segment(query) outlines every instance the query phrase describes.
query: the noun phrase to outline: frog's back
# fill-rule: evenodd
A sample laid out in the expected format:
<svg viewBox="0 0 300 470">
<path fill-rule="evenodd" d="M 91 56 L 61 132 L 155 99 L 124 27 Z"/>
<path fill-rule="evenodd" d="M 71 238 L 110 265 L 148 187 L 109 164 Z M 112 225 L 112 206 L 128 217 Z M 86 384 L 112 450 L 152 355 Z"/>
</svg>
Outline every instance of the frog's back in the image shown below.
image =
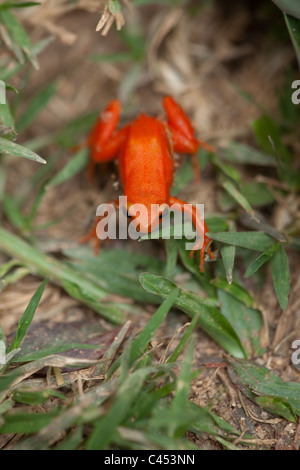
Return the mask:
<svg viewBox="0 0 300 470">
<path fill-rule="evenodd" d="M 168 134 L 165 125 L 155 118 L 141 114 L 129 127 L 125 144 L 119 157 L 119 168 L 121 181 L 124 188 L 124 193 L 132 203 L 141 202 L 145 197 L 154 202 L 164 202 L 168 199 L 173 180 L 173 171 L 174 165 L 172 148 Z"/>
</svg>

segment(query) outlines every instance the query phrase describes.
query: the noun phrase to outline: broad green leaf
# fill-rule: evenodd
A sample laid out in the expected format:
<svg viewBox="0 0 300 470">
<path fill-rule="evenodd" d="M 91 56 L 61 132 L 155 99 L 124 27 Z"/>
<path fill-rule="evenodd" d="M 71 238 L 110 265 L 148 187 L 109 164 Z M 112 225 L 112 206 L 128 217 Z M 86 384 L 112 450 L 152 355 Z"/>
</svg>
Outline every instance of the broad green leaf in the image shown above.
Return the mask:
<svg viewBox="0 0 300 470">
<path fill-rule="evenodd" d="M 34 152 L 20 145 L 3 138 L 0 138 L 0 152 L 4 155 L 11 155 L 26 158 L 41 163 L 46 164 L 47 162 Z"/>
<path fill-rule="evenodd" d="M 39 287 L 31 299 L 25 311 L 20 320 L 18 325 L 17 330 L 15 337 L 8 350 L 9 351 L 19 348 L 33 319 L 34 315 L 43 293 L 47 283 L 47 280 L 44 280 Z"/>
<path fill-rule="evenodd" d="M 286 237 L 273 226 L 269 224 L 265 217 L 259 212 L 255 210 L 255 218 L 251 217 L 246 213 L 240 214 L 240 220 L 243 225 L 248 227 L 253 230 L 257 230 L 258 231 L 263 232 L 271 237 L 277 241 L 282 243 L 286 243 Z"/>
<path fill-rule="evenodd" d="M 228 228 L 228 224 L 225 217 L 221 215 L 215 214 L 206 214 L 205 217 L 205 222 L 206 222 L 210 232 L 215 232 L 226 231 Z"/>
<path fill-rule="evenodd" d="M 200 327 L 231 354 L 236 357 L 245 357 L 246 354 L 234 329 L 217 308 L 207 305 L 201 301 L 201 297 L 199 297 L 194 294 L 181 290 L 174 303 L 174 304 L 192 318 L 197 314 L 199 317 L 199 323 Z M 140 281 L 145 290 L 165 298 L 177 287 L 174 283 L 162 277 L 146 273 L 140 274 Z"/>
<path fill-rule="evenodd" d="M 235 246 L 226 245 L 221 248 L 221 254 L 223 262 L 226 275 L 227 281 L 229 285 L 232 283 L 233 277 L 233 272 L 235 256 L 235 250 L 236 252 Z"/>
<path fill-rule="evenodd" d="M 265 263 L 271 259 L 279 248 L 280 244 L 276 243 L 274 245 L 270 247 L 267 251 L 259 255 L 248 267 L 245 273 L 246 278 L 251 276 L 261 268 Z"/>
<path fill-rule="evenodd" d="M 4 422 L 0 428 L 0 434 L 12 433 L 17 434 L 15 433 L 28 434 L 35 433 L 48 425 L 58 413 L 57 409 L 53 410 L 49 410 L 45 413 L 25 413 L 23 412 L 7 414 L 3 416 Z"/>
<path fill-rule="evenodd" d="M 69 250 L 65 250 L 65 254 L 71 258 L 71 265 L 80 273 L 98 283 L 104 289 L 108 292 L 122 296 L 135 299 L 139 302 L 143 302 L 160 303 L 160 298 L 146 293 L 139 283 L 139 274 L 143 271 L 149 271 L 157 275 L 164 271 L 165 263 L 155 258 L 142 254 L 120 249 L 102 249 L 100 255 L 96 257 L 91 250 L 85 247 Z M 175 273 L 181 272 L 177 267 Z"/>
<path fill-rule="evenodd" d="M 259 333 L 263 323 L 262 321 L 262 317 L 259 311 L 248 306 L 237 298 L 225 291 L 218 290 L 218 295 L 221 313 L 225 316 L 236 332 L 243 346 L 248 353 L 248 355 L 258 355 L 262 353 L 262 349 L 260 345 Z"/>
<path fill-rule="evenodd" d="M 222 431 L 228 434 L 237 435 L 240 433 L 237 430 L 223 419 L 218 416 L 210 410 L 208 408 L 200 407 L 196 404 L 190 401 L 190 405 L 193 412 L 197 414 L 199 418 L 197 423 L 193 425 L 191 431 L 197 433 L 206 433 L 212 435 L 217 436 L 221 434 L 223 435 Z"/>
<path fill-rule="evenodd" d="M 109 0 L 108 5 L 108 7 L 112 15 L 114 15 L 120 12 L 121 10 L 121 6 L 119 1 L 117 0 Z"/>
<path fill-rule="evenodd" d="M 289 403 L 282 399 L 282 398 L 266 396 L 255 397 L 255 402 L 262 407 L 271 413 L 279 415 L 292 422 L 297 423 L 297 417 Z"/>
<path fill-rule="evenodd" d="M 287 256 L 282 244 L 272 257 L 271 260 L 271 270 L 274 288 L 280 305 L 283 310 L 287 309 L 288 303 L 288 299 L 290 288 L 290 271 Z"/>
<path fill-rule="evenodd" d="M 255 231 L 251 232 L 222 232 L 212 233 L 210 232 L 207 234 L 209 238 L 226 244 L 237 246 L 251 250 L 262 252 L 270 248 L 274 243 L 273 238 L 263 232 Z"/>
<path fill-rule="evenodd" d="M 240 143 L 236 142 L 231 142 L 222 150 L 224 159 L 231 161 L 234 163 L 247 164 L 258 166 L 276 166 L 276 160 L 272 154 L 265 153 L 256 149 L 245 144 Z"/>
<path fill-rule="evenodd" d="M 219 276 L 214 279 L 211 280 L 211 283 L 213 286 L 226 292 L 237 299 L 241 302 L 245 304 L 246 306 L 251 307 L 253 306 L 254 300 L 253 298 L 246 289 L 239 285 L 235 283 L 228 284 L 226 279 L 220 276 Z"/>
<path fill-rule="evenodd" d="M 248 201 L 251 205 L 256 207 L 265 206 L 274 203 L 274 198 L 270 191 L 264 183 L 257 183 L 252 181 L 248 183 L 242 184 L 240 189 L 241 193 Z"/>
<path fill-rule="evenodd" d="M 70 159 L 66 165 L 61 169 L 57 175 L 56 175 L 47 183 L 46 188 L 52 187 L 60 184 L 67 181 L 73 177 L 78 173 L 86 166 L 88 159 L 88 150 L 85 148 L 80 150 L 74 155 L 72 155 Z"/>
<path fill-rule="evenodd" d="M 256 401 L 257 397 L 264 397 L 261 401 L 262 406 L 268 396 L 267 410 L 271 403 L 270 398 L 279 399 L 282 400 L 281 404 L 279 400 L 275 408 L 276 402 L 273 401 L 273 412 L 277 412 L 287 418 L 287 406 L 291 407 L 291 413 L 290 418 L 293 422 L 292 416 L 295 414 L 300 415 L 300 383 L 296 382 L 285 382 L 276 374 L 265 367 L 256 364 L 252 362 L 243 361 L 239 361 L 229 358 L 230 364 L 228 371 L 233 382 L 245 393 L 252 399 Z"/>
</svg>

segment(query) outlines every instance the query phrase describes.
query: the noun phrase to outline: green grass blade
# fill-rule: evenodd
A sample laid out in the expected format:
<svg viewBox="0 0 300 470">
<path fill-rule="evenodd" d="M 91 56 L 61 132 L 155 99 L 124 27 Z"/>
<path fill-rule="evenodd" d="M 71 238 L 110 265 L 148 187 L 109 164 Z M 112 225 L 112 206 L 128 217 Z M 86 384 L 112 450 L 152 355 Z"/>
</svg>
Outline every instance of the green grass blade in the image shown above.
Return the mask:
<svg viewBox="0 0 300 470">
<path fill-rule="evenodd" d="M 128 360 L 129 366 L 133 364 L 142 354 L 155 333 L 165 318 L 176 299 L 179 293 L 179 289 L 174 289 L 167 297 L 164 302 L 163 302 L 135 340 L 132 341 L 130 348 L 129 356 Z M 120 362 L 120 358 L 111 366 L 107 373 L 108 376 L 112 374 L 119 366 Z"/>
<path fill-rule="evenodd" d="M 220 310 L 224 316 L 234 328 L 248 356 L 253 355 L 258 355 L 262 353 L 262 349 L 260 345 L 259 333 L 263 324 L 261 313 L 257 310 L 246 305 L 238 299 L 225 291 L 219 290 L 218 292 L 218 296 L 220 304 Z"/>
<path fill-rule="evenodd" d="M 33 319 L 36 310 L 48 281 L 45 279 L 41 284 L 31 299 L 25 311 L 20 320 L 18 325 L 16 334 L 14 339 L 8 350 L 8 352 L 14 349 L 19 348 Z"/>
<path fill-rule="evenodd" d="M 300 383 L 296 382 L 285 382 L 275 373 L 265 367 L 249 362 L 230 359 L 230 365 L 228 371 L 233 382 L 245 393 L 253 400 L 258 402 L 261 406 L 265 406 L 269 410 L 284 417 L 289 420 L 295 422 L 295 415 L 300 416 Z"/>
<path fill-rule="evenodd" d="M 46 161 L 34 152 L 20 145 L 3 138 L 0 138 L 0 152 L 4 155 L 11 155 L 25 158 L 45 164 L 47 163 Z"/>
<path fill-rule="evenodd" d="M 293 16 L 296 18 L 300 19 L 300 6 L 298 2 L 294 0 L 272 0 L 283 12 Z"/>
<path fill-rule="evenodd" d="M 170 278 L 173 274 L 175 270 L 177 259 L 178 250 L 174 239 L 168 239 L 170 240 L 165 240 L 165 244 L 166 250 L 167 261 L 165 269 L 165 277 Z"/>
<path fill-rule="evenodd" d="M 78 173 L 84 168 L 85 168 L 88 160 L 88 148 L 84 148 L 80 150 L 74 155 L 72 155 L 70 159 L 66 165 L 61 169 L 57 175 L 56 175 L 47 183 L 46 188 L 49 188 L 60 184 L 67 181 L 73 177 Z"/>
<path fill-rule="evenodd" d="M 18 229 L 18 230 L 23 231 L 26 226 L 26 220 L 23 216 L 14 198 L 6 194 L 3 194 L 2 202 L 3 206 L 3 210 L 7 218 L 12 224 L 12 225 Z"/>
<path fill-rule="evenodd" d="M 258 256 L 248 267 L 245 273 L 245 277 L 247 278 L 251 276 L 261 268 L 265 263 L 271 259 L 279 248 L 281 246 L 277 243 L 273 244 L 268 250 Z"/>
<path fill-rule="evenodd" d="M 56 91 L 56 83 L 51 83 L 50 85 L 46 86 L 43 90 L 33 97 L 28 106 L 26 110 L 19 120 L 18 119 L 17 128 L 18 132 L 24 131 L 31 123 L 36 117 L 41 110 L 45 108 L 45 107 Z"/>
<path fill-rule="evenodd" d="M 169 358 L 168 357 L 167 363 L 171 363 L 176 361 L 190 338 L 192 333 L 194 330 L 199 320 L 198 316 L 194 316 L 194 317 L 185 332 L 180 341 Z"/>
<path fill-rule="evenodd" d="M 227 245 L 229 246 L 223 246 L 221 250 L 221 255 L 223 262 L 226 275 L 227 281 L 229 285 L 232 283 L 233 277 L 233 271 L 235 258 L 235 254 L 236 250 L 235 246 L 231 246 Z"/>
<path fill-rule="evenodd" d="M 276 166 L 276 159 L 272 155 L 268 154 L 244 144 L 236 142 L 230 142 L 222 151 L 224 159 L 225 159 L 234 163 L 255 165 L 256 166 Z"/>
<path fill-rule="evenodd" d="M 300 67 L 300 7 L 299 10 L 299 14 L 298 19 L 285 13 L 284 14 L 284 18 L 291 38 L 295 51 L 299 65 Z"/>
<path fill-rule="evenodd" d="M 0 434 L 13 433 L 21 433 L 28 434 L 35 433 L 39 431 L 50 423 L 57 414 L 57 410 L 51 411 L 48 410 L 46 413 L 17 413 L 7 414 L 2 418 L 4 418 L 4 422 L 0 428 Z"/>
<path fill-rule="evenodd" d="M 0 251 L 3 251 L 17 260 L 23 265 L 27 267 L 32 273 L 48 278 L 65 289 L 72 297 L 89 306 L 112 322 L 119 324 L 124 323 L 124 314 L 122 310 L 122 305 L 114 303 L 106 304 L 100 300 L 108 296 L 108 291 L 104 289 L 93 279 L 88 278 L 81 272 L 71 267 L 66 263 L 46 255 L 20 238 L 0 227 Z"/>
<path fill-rule="evenodd" d="M 258 251 L 260 252 L 265 251 L 273 245 L 274 241 L 271 237 L 263 232 L 257 231 L 253 231 L 251 232 L 224 232 L 212 233 L 210 232 L 207 234 L 209 238 L 223 243 L 236 246 L 250 250 Z"/>
<path fill-rule="evenodd" d="M 8 103 L 7 102 L 4 104 L 0 104 L 0 120 L 3 125 L 14 130 L 15 126 L 15 124 L 14 119 L 12 115 L 11 110 Z"/>
<path fill-rule="evenodd" d="M 182 310 L 190 317 L 199 316 L 199 326 L 219 344 L 231 354 L 236 357 L 246 357 L 246 353 L 234 329 L 227 320 L 217 308 L 201 303 L 201 298 L 192 293 L 186 292 L 180 289 L 179 294 L 174 302 L 175 306 Z M 152 275 L 147 273 L 140 274 L 140 281 L 145 290 L 152 292 L 166 298 L 177 286 L 170 281 L 159 276 Z"/>
<path fill-rule="evenodd" d="M 281 245 L 271 259 L 271 270 L 274 288 L 280 305 L 283 310 L 287 309 L 288 303 L 288 299 L 290 288 L 290 273 L 287 255 L 282 245 Z"/>
<path fill-rule="evenodd" d="M 244 304 L 249 307 L 252 307 L 254 303 L 254 299 L 253 298 L 246 289 L 239 285 L 233 282 L 230 286 L 227 282 L 226 279 L 221 276 L 216 277 L 218 278 L 212 279 L 211 284 L 218 289 L 222 290 L 226 292 L 237 299 Z"/>
<path fill-rule="evenodd" d="M 113 404 L 106 414 L 97 422 L 94 430 L 88 439 L 87 450 L 102 450 L 106 449 L 113 438 L 117 428 L 126 418 L 131 416 L 132 405 L 134 401 L 138 396 L 141 390 L 143 383 L 149 374 L 157 371 L 160 367 L 145 367 L 145 368 L 134 371 L 121 385 L 118 390 L 116 398 Z"/>
<path fill-rule="evenodd" d="M 267 185 L 263 183 L 257 183 L 253 181 L 247 183 L 241 184 L 240 190 L 242 195 L 246 198 L 251 205 L 257 207 L 265 206 L 274 203 L 274 197 L 267 187 Z"/>
<path fill-rule="evenodd" d="M 247 212 L 251 215 L 253 216 L 254 212 L 251 206 L 247 200 L 235 186 L 229 181 L 225 181 L 222 185 L 223 187 L 232 198 Z"/>
<path fill-rule="evenodd" d="M 132 342 L 130 358 L 131 365 L 142 353 L 159 327 L 162 323 L 176 299 L 179 293 L 179 289 L 175 288 L 169 295 L 157 310 L 155 314 L 151 318 L 145 327 L 136 339 Z"/>
<path fill-rule="evenodd" d="M 195 338 L 193 337 L 190 342 L 188 347 L 183 361 L 181 370 L 180 374 L 176 383 L 175 394 L 171 406 L 171 413 L 172 419 L 169 424 L 169 435 L 176 437 L 180 437 L 184 430 L 180 429 L 180 418 L 183 410 L 187 409 L 189 405 L 189 397 L 190 385 L 192 378 L 192 369 L 193 355 L 195 344 Z"/>
<path fill-rule="evenodd" d="M 282 162 L 289 163 L 291 162 L 291 156 L 289 152 L 285 146 L 282 141 L 281 136 L 280 130 L 276 122 L 270 117 L 265 114 L 257 119 L 252 123 L 253 130 L 257 141 L 263 150 L 269 154 L 274 156 L 274 146 Z"/>
</svg>

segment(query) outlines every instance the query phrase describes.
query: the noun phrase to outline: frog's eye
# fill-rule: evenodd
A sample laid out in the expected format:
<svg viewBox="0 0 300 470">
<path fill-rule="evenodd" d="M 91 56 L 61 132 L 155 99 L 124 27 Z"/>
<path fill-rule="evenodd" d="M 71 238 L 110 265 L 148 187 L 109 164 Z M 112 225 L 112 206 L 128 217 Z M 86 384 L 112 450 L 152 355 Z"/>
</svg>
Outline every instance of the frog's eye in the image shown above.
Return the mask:
<svg viewBox="0 0 300 470">
<path fill-rule="evenodd" d="M 132 217 L 128 212 L 125 206 L 122 208 L 123 213 L 126 217 L 131 218 Z"/>
<path fill-rule="evenodd" d="M 165 206 L 162 210 L 159 215 L 159 219 L 162 219 L 168 214 L 169 210 L 168 206 Z"/>
</svg>

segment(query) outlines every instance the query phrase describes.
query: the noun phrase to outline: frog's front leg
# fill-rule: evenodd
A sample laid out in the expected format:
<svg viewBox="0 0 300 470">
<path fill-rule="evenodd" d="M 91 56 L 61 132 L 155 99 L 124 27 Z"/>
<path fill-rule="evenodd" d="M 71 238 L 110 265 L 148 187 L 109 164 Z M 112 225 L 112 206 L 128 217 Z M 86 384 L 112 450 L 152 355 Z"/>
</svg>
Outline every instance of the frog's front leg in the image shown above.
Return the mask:
<svg viewBox="0 0 300 470">
<path fill-rule="evenodd" d="M 112 100 L 100 116 L 93 128 L 87 140 L 87 145 L 90 149 L 90 161 L 88 170 L 88 174 L 90 181 L 93 177 L 95 163 L 103 163 L 111 161 L 117 157 L 118 153 L 126 138 L 128 126 L 123 127 L 118 132 L 116 129 L 120 118 L 121 106 L 118 100 Z"/>
<path fill-rule="evenodd" d="M 163 105 L 167 115 L 168 120 L 167 124 L 171 134 L 171 138 L 173 146 L 175 152 L 182 154 L 186 153 L 192 155 L 192 163 L 196 182 L 200 182 L 200 176 L 197 155 L 197 150 L 201 147 L 210 152 L 215 152 L 215 148 L 195 137 L 195 132 L 190 120 L 179 104 L 170 96 L 166 96 L 163 100 Z"/>
<path fill-rule="evenodd" d="M 106 216 L 104 215 L 102 216 L 96 216 L 93 226 L 90 232 L 85 235 L 79 239 L 79 243 L 84 244 L 82 243 L 87 243 L 88 241 L 93 240 L 94 244 L 94 255 L 98 255 L 100 248 L 100 238 L 98 237 L 97 230 L 98 223 Z M 117 199 L 107 204 L 108 205 L 114 205 L 115 207 L 119 207 L 119 199 Z"/>
</svg>

